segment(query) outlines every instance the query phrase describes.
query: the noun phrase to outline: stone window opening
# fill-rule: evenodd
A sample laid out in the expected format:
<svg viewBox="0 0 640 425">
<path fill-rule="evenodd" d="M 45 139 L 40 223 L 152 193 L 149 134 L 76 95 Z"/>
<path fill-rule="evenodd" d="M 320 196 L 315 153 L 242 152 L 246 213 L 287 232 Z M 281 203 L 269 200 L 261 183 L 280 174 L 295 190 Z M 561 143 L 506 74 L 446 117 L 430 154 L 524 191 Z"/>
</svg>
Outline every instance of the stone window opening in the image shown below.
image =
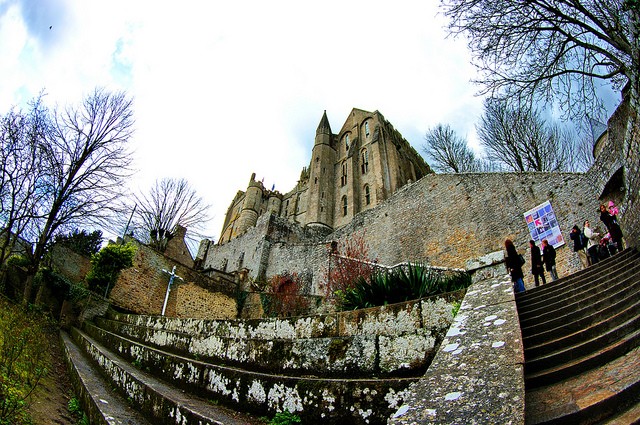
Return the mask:
<svg viewBox="0 0 640 425">
<path fill-rule="evenodd" d="M 370 136 L 370 132 L 369 125 L 368 121 L 365 121 L 364 125 L 365 129 L 365 136 L 368 138 Z"/>
<path fill-rule="evenodd" d="M 347 183 L 347 163 L 343 161 L 342 166 L 341 185 L 341 186 L 345 186 Z"/>
<path fill-rule="evenodd" d="M 343 216 L 346 216 L 347 214 L 348 208 L 347 197 L 343 195 L 342 200 Z"/>
<path fill-rule="evenodd" d="M 371 200 L 370 191 L 369 185 L 365 185 L 364 188 L 365 201 L 365 205 L 370 205 Z"/>
<path fill-rule="evenodd" d="M 361 153 L 361 168 L 362 174 L 366 174 L 368 171 L 368 153 L 367 149 L 363 149 Z"/>
<path fill-rule="evenodd" d="M 345 150 L 348 151 L 349 149 L 349 136 L 347 133 L 345 136 Z"/>
</svg>

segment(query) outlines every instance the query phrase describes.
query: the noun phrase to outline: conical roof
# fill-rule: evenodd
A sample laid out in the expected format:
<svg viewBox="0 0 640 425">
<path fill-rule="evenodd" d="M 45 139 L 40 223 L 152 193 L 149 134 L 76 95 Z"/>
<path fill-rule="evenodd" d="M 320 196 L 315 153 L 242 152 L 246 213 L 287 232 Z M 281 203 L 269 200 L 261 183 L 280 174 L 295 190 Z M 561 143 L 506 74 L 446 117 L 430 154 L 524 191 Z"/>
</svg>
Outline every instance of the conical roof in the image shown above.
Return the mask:
<svg viewBox="0 0 640 425">
<path fill-rule="evenodd" d="M 331 130 L 329 122 L 326 114 L 326 110 L 324 110 L 324 112 L 317 129 L 316 131 L 316 135 L 321 134 L 327 134 L 332 135 Z"/>
</svg>

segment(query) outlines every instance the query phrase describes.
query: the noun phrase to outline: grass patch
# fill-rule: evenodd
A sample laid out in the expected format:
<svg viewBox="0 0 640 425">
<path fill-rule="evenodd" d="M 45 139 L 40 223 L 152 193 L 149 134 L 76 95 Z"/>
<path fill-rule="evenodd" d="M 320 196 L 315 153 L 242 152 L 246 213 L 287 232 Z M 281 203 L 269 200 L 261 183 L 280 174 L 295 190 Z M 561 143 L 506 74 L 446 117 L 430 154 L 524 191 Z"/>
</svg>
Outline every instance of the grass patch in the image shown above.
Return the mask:
<svg viewBox="0 0 640 425">
<path fill-rule="evenodd" d="M 4 299 L 0 299 L 0 425 L 24 425 L 32 423 L 30 416 L 26 411 L 28 399 L 40 382 L 47 374 L 51 363 L 47 329 L 53 325 L 37 311 L 26 311 Z"/>
</svg>

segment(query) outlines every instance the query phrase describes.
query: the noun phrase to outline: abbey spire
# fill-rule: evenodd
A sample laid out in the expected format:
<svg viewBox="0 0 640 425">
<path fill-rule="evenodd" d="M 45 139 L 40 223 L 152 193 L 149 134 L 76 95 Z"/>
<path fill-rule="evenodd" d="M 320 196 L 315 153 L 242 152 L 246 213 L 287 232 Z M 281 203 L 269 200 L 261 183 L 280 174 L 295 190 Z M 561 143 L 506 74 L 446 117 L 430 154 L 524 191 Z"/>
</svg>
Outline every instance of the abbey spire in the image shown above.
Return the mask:
<svg viewBox="0 0 640 425">
<path fill-rule="evenodd" d="M 319 139 L 318 136 L 321 135 L 332 135 L 331 130 L 329 122 L 326 114 L 326 110 L 325 110 L 318 126 L 316 132 L 316 143 L 317 145 Z"/>
</svg>

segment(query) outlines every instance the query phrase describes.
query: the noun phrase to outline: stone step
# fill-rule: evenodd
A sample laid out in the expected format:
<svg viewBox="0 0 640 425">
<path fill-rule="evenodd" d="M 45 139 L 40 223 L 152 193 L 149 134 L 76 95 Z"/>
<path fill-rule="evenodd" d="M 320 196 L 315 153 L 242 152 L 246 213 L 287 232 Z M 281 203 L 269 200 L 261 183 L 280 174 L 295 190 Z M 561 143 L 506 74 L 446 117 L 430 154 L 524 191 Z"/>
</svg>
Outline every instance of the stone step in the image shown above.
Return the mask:
<svg viewBox="0 0 640 425">
<path fill-rule="evenodd" d="M 118 425 L 147 425 L 151 424 L 121 396 L 112 391 L 111 386 L 101 374 L 96 371 L 70 336 L 62 330 L 60 334 L 65 359 L 74 390 L 78 395 L 83 409 L 91 424 Z"/>
<path fill-rule="evenodd" d="M 622 406 L 618 406 L 617 411 L 618 409 L 619 413 L 613 417 L 607 419 L 603 421 L 601 425 L 626 425 L 633 424 L 635 425 L 640 424 L 640 396 L 636 396 L 635 402 L 631 402 L 630 406 L 627 409 L 620 412 Z"/>
<path fill-rule="evenodd" d="M 574 346 L 607 333 L 626 323 L 633 326 L 638 327 L 640 301 L 640 297 L 629 297 L 623 306 L 615 305 L 602 310 L 591 316 L 579 320 L 566 326 L 553 329 L 534 335 L 523 337 L 525 359 L 534 359 L 568 347 Z"/>
<path fill-rule="evenodd" d="M 533 324 L 526 328 L 520 328 L 523 335 L 523 343 L 526 348 L 537 346 L 556 339 L 571 335 L 577 332 L 585 331 L 601 322 L 605 322 L 628 310 L 640 301 L 640 288 L 636 287 L 636 291 L 624 289 L 614 298 L 602 300 L 598 300 L 592 305 L 587 305 L 582 310 L 573 311 L 569 313 L 538 324 Z"/>
<path fill-rule="evenodd" d="M 182 332 L 155 329 L 103 318 L 96 318 L 95 323 L 101 328 L 125 337 L 162 350 L 216 364 L 223 364 L 248 370 L 270 373 L 285 374 L 292 376 L 311 375 L 327 377 L 414 376 L 423 375 L 431 358 L 435 355 L 437 346 L 435 338 L 419 338 L 415 335 L 385 336 L 371 335 L 357 335 L 338 337 L 325 337 L 290 339 L 276 339 L 228 337 L 213 335 L 193 335 Z M 398 346 L 411 346 L 412 350 L 397 351 Z"/>
<path fill-rule="evenodd" d="M 155 378 L 155 377 L 136 368 L 79 329 L 73 328 L 72 337 L 91 360 L 93 367 L 99 368 L 104 376 L 110 377 L 110 382 L 118 391 L 122 392 L 138 411 L 153 423 L 186 425 L 193 424 L 255 425 L 264 424 L 262 420 L 218 406 L 205 399 L 197 397 Z"/>
<path fill-rule="evenodd" d="M 166 352 L 137 342 L 93 326 L 87 328 L 91 333 L 91 338 L 85 334 L 83 340 L 88 352 L 97 352 L 92 347 L 95 339 L 102 345 L 112 347 L 117 356 L 186 392 L 206 399 L 210 399 L 234 409 L 259 415 L 273 415 L 278 411 L 287 410 L 299 413 L 305 423 L 341 424 L 346 422 L 354 424 L 383 424 L 395 410 L 404 390 L 419 378 L 359 379 L 336 379 L 309 377 L 295 377 L 248 371 L 226 366 L 216 365 Z M 96 354 L 98 362 L 102 356 Z"/>
<path fill-rule="evenodd" d="M 578 286 L 566 287 L 564 291 L 553 296 L 550 295 L 545 303 L 543 303 L 522 307 L 518 305 L 520 321 L 523 327 L 527 327 L 530 322 L 537 322 L 546 316 L 555 316 L 559 312 L 565 311 L 575 304 L 584 301 L 588 302 L 595 296 L 601 295 L 603 291 L 613 292 L 635 275 L 640 282 L 640 264 L 635 263 L 622 269 L 617 269 L 611 273 L 603 274 L 600 279 L 590 280 L 586 276 L 584 281 Z"/>
<path fill-rule="evenodd" d="M 607 345 L 601 349 L 570 360 L 560 364 L 554 365 L 539 371 L 527 373 L 527 363 L 525 360 L 525 385 L 527 390 L 553 384 L 561 381 L 584 371 L 602 367 L 640 346 L 640 328 L 634 332 L 626 335 L 620 339 Z"/>
<path fill-rule="evenodd" d="M 636 423 L 638 416 L 638 400 L 640 400 L 640 347 L 635 349 L 599 368 L 581 373 L 577 373 L 560 382 L 547 386 L 527 390 L 526 395 L 525 423 L 529 425 L 548 424 L 590 424 L 594 423 L 625 424 Z M 618 422 L 624 418 L 631 419 L 626 422 Z"/>
<path fill-rule="evenodd" d="M 585 276 L 590 280 L 598 277 L 603 273 L 609 273 L 611 269 L 616 269 L 615 265 L 619 264 L 623 270 L 626 264 L 633 264 L 640 256 L 640 252 L 633 248 L 629 248 L 613 257 L 608 258 L 594 265 L 562 278 L 554 282 L 550 282 L 541 286 L 529 289 L 525 292 L 516 294 L 517 302 L 520 309 L 524 310 L 528 309 L 531 305 L 540 303 L 544 304 L 549 298 L 561 293 L 568 287 L 584 283 Z"/>
<path fill-rule="evenodd" d="M 553 329 L 563 327 L 587 317 L 591 316 L 608 307 L 619 304 L 624 307 L 624 303 L 634 299 L 640 291 L 640 269 L 635 275 L 630 276 L 607 289 L 576 302 L 571 302 L 556 312 L 550 312 L 540 316 L 531 318 L 525 321 L 521 321 L 521 327 L 524 338 Z M 574 331 L 569 326 L 568 331 Z"/>
<path fill-rule="evenodd" d="M 525 374 L 527 375 L 556 367 L 572 361 L 575 359 L 585 357 L 602 350 L 608 346 L 633 335 L 636 330 L 640 328 L 640 315 L 636 314 L 628 320 L 623 323 L 604 332 L 598 333 L 591 338 L 582 340 L 572 344 L 563 344 L 559 342 L 556 349 L 546 353 L 542 353 L 536 356 L 532 356 L 525 349 Z M 628 342 L 633 345 L 633 337 Z"/>
</svg>

